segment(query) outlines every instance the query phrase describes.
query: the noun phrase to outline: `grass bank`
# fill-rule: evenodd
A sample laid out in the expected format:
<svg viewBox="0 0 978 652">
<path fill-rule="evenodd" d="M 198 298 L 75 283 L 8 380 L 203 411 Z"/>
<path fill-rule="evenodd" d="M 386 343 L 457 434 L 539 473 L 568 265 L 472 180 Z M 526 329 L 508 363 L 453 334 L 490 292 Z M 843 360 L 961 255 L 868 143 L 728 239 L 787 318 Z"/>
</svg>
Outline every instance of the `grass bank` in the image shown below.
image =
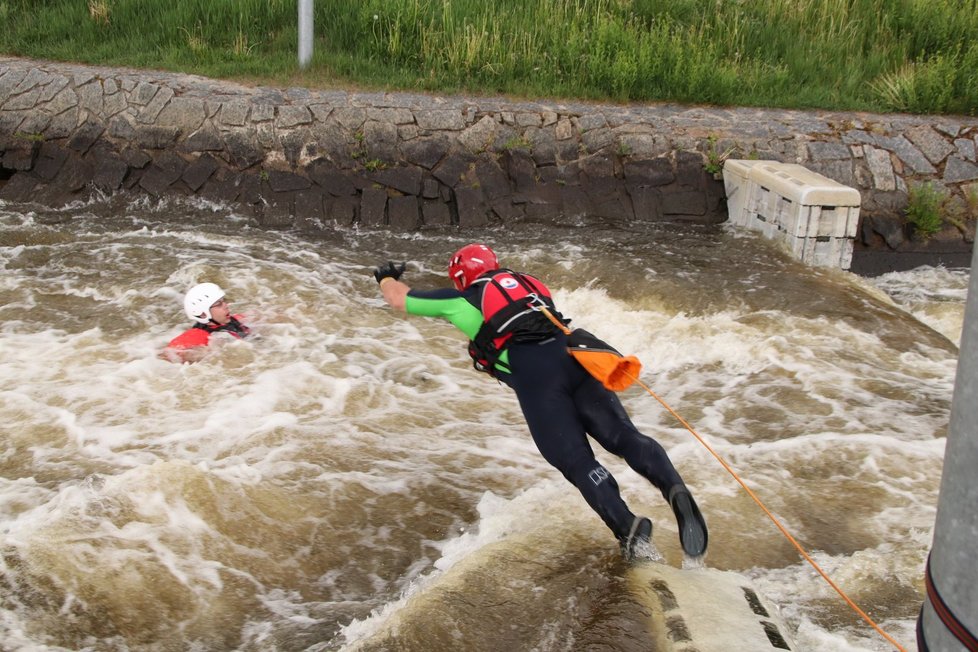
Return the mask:
<svg viewBox="0 0 978 652">
<path fill-rule="evenodd" d="M 978 0 L 492 0 L 314 0 L 316 35 L 313 63 L 305 72 L 297 68 L 297 0 L 0 0 L 0 52 L 27 57 L 164 69 L 281 85 L 331 86 L 350 85 L 389 89 L 621 101 L 667 101 L 704 104 L 976 115 L 978 103 Z"/>
</svg>

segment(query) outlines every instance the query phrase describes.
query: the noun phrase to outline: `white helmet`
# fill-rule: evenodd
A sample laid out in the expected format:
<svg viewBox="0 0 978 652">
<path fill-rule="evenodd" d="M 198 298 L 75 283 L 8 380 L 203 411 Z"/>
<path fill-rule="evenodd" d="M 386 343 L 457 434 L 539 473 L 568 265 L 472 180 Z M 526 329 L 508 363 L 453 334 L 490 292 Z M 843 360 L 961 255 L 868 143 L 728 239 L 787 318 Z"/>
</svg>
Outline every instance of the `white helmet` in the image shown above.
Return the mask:
<svg viewBox="0 0 978 652">
<path fill-rule="evenodd" d="M 212 317 L 210 310 L 211 306 L 225 296 L 225 292 L 217 285 L 213 283 L 202 283 L 195 286 L 188 291 L 184 299 L 184 309 L 187 315 L 192 319 L 200 323 L 205 324 L 209 323 Z"/>
</svg>

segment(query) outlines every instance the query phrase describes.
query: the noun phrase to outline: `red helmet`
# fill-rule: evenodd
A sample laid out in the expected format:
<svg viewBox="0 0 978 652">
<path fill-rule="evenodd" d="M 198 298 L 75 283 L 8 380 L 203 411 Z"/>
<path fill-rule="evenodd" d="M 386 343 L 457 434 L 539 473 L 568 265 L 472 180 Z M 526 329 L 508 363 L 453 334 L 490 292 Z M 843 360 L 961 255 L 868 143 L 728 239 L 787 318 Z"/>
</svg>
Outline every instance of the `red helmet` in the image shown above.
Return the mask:
<svg viewBox="0 0 978 652">
<path fill-rule="evenodd" d="M 499 265 L 495 253 L 488 247 L 482 244 L 469 244 L 457 251 L 450 260 L 448 268 L 448 274 L 454 285 L 460 291 L 465 289 L 477 278 L 486 272 L 499 269 Z"/>
</svg>

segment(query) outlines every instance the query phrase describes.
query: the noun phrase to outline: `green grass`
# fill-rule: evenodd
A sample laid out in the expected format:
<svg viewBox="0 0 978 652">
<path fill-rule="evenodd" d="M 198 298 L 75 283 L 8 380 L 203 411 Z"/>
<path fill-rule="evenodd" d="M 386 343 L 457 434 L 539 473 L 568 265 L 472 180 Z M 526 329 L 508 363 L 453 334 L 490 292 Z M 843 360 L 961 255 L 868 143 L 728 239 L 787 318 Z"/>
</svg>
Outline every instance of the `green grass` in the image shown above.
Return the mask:
<svg viewBox="0 0 978 652">
<path fill-rule="evenodd" d="M 940 231 L 944 221 L 942 216 L 945 211 L 944 207 L 947 199 L 947 194 L 930 183 L 911 186 L 908 191 L 908 205 L 905 210 L 907 222 L 913 225 L 915 232 L 920 234 L 923 239 L 928 239 Z"/>
<path fill-rule="evenodd" d="M 315 0 L 316 39 L 313 62 L 308 71 L 297 70 L 297 0 L 0 0 L 0 52 L 28 57 L 175 70 L 209 76 L 316 87 L 351 85 L 373 88 L 622 101 L 670 101 L 703 104 L 976 115 L 978 101 L 978 0 L 493 0 Z"/>
</svg>

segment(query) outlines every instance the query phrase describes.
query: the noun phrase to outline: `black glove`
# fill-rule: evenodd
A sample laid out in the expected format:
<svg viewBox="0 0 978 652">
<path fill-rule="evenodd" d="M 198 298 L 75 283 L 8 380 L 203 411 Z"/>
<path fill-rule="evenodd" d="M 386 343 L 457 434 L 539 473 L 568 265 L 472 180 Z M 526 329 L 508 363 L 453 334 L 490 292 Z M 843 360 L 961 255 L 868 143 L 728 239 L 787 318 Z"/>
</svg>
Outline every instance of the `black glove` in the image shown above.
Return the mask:
<svg viewBox="0 0 978 652">
<path fill-rule="evenodd" d="M 406 262 L 396 263 L 389 261 L 388 262 L 374 269 L 373 274 L 377 282 L 379 283 L 385 278 L 392 278 L 397 281 L 406 269 Z"/>
</svg>

